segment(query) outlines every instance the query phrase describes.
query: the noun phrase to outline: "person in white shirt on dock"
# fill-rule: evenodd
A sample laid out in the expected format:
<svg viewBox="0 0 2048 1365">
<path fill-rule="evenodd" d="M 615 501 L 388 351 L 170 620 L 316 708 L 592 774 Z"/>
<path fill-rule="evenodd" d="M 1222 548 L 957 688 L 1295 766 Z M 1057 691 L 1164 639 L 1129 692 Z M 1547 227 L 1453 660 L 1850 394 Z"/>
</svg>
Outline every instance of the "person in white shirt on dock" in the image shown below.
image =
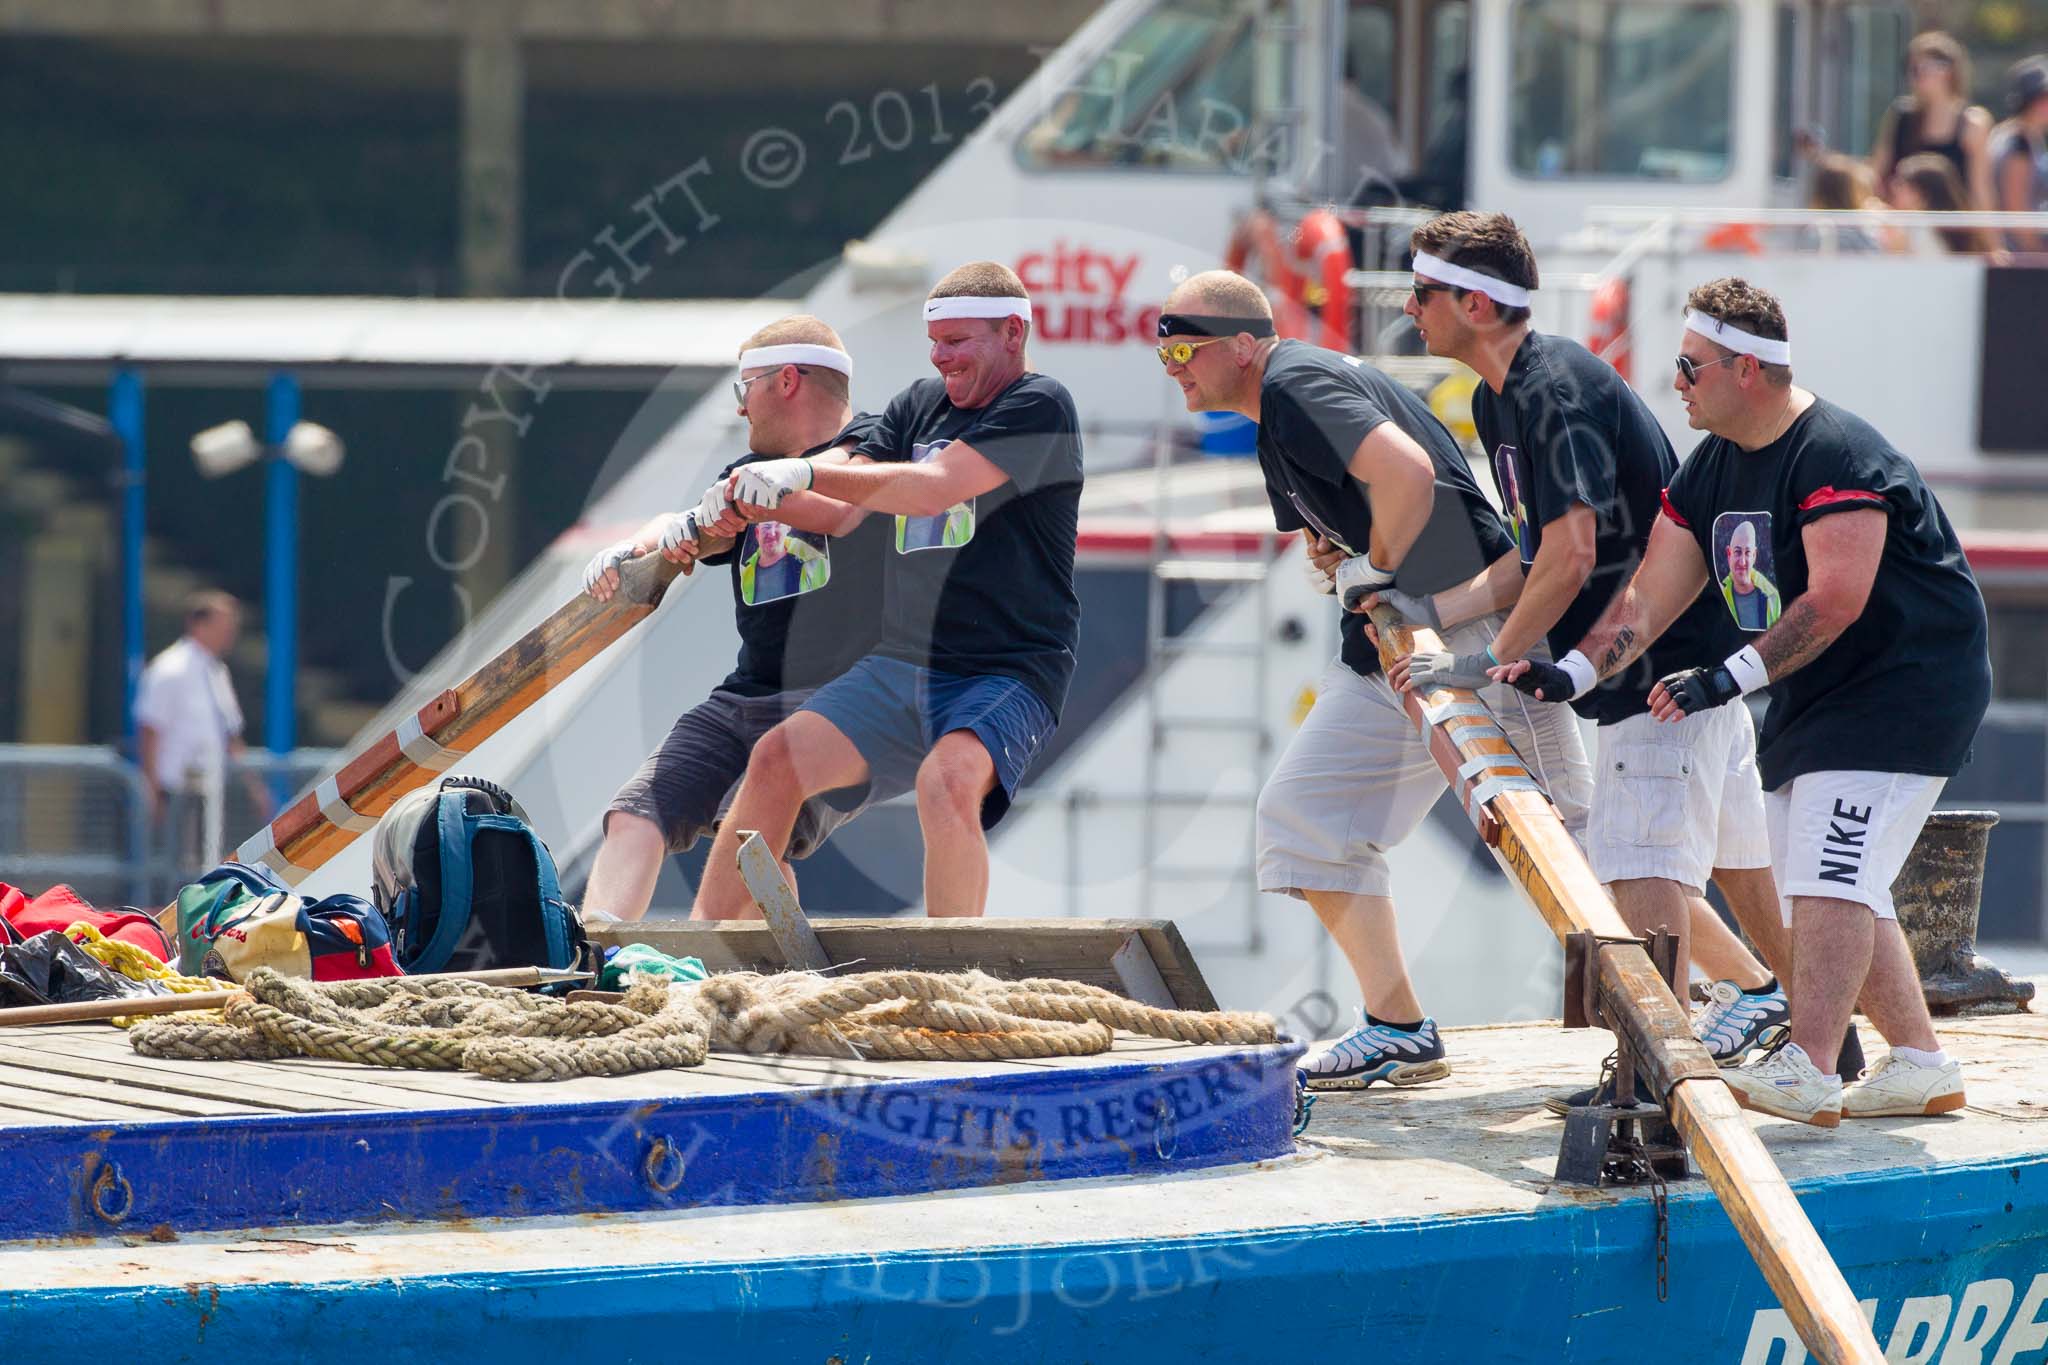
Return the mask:
<svg viewBox="0 0 2048 1365">
<path fill-rule="evenodd" d="M 198 592 L 188 603 L 183 637 L 153 658 L 142 674 L 134 701 L 139 760 L 152 830 L 181 872 L 198 873 L 219 860 L 222 844 L 222 805 L 227 770 L 244 752 L 242 712 L 224 658 L 239 636 L 241 613 L 237 599 L 223 591 Z M 259 814 L 267 814 L 271 803 L 257 774 L 244 771 L 250 796 Z"/>
</svg>

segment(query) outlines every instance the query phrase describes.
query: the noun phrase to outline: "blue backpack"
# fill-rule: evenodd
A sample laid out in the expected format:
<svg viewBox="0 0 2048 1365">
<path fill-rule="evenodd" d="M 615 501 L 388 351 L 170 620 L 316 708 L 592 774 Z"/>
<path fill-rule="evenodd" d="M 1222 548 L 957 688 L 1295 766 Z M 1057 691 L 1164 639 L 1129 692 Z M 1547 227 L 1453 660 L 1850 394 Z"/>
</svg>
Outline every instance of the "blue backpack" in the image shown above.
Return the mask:
<svg viewBox="0 0 2048 1365">
<path fill-rule="evenodd" d="M 393 892 L 379 876 L 378 899 L 390 924 L 399 964 L 409 975 L 522 966 L 575 968 L 592 955 L 579 918 L 562 897 L 552 854 L 527 823 L 513 798 L 500 787 L 475 779 L 450 777 L 423 794 L 410 842 L 410 884 Z M 404 819 L 400 803 L 384 819 Z"/>
</svg>

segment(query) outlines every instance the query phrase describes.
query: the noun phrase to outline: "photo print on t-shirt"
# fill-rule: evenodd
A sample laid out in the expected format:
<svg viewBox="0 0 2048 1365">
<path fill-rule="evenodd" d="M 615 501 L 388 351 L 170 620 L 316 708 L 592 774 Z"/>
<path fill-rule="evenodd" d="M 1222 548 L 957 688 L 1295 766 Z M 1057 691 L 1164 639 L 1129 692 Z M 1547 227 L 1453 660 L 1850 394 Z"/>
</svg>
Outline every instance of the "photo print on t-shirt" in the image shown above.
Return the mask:
<svg viewBox="0 0 2048 1365">
<path fill-rule="evenodd" d="M 1721 595 L 1739 629 L 1749 632 L 1763 632 L 1776 623 L 1783 609 L 1780 594 L 1772 578 L 1775 571 L 1771 537 L 1771 514 L 1767 511 L 1730 511 L 1717 516 L 1713 529 L 1714 568 Z"/>
<path fill-rule="evenodd" d="M 914 516 L 896 515 L 895 520 L 895 546 L 898 553 L 909 553 L 921 550 L 960 548 L 973 539 L 976 524 L 975 499 L 970 497 L 939 514 L 930 516 Z M 950 439 L 941 439 L 928 443 L 914 443 L 911 453 L 911 463 L 926 462 L 951 443 Z"/>
<path fill-rule="evenodd" d="M 739 594 L 744 605 L 757 606 L 819 590 L 829 582 L 831 573 L 829 539 L 825 534 L 797 530 L 777 522 L 761 522 L 748 527 L 740 549 Z"/>
<path fill-rule="evenodd" d="M 1533 553 L 1525 533 L 1527 510 L 1522 498 L 1517 471 L 1518 447 L 1504 444 L 1495 449 L 1493 460 L 1496 483 L 1502 497 L 1502 510 L 1524 565 L 1533 564 Z"/>
</svg>

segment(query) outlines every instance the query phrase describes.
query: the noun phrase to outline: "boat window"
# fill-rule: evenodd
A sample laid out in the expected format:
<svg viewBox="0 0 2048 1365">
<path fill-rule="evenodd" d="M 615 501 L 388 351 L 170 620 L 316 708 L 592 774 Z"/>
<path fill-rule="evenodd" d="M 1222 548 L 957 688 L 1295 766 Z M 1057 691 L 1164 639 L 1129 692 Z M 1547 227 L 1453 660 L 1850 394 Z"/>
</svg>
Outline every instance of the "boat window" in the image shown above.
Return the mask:
<svg viewBox="0 0 2048 1365">
<path fill-rule="evenodd" d="M 1256 38 L 1256 10 L 1241 0 L 1163 0 L 1142 15 L 1061 94 L 1019 140 L 1018 157 L 1024 166 L 1041 169 L 1087 165 L 1194 171 L 1247 171 L 1258 161 L 1267 171 L 1286 161 L 1284 137 L 1254 128 L 1255 89 L 1260 61 L 1281 68 L 1266 74 L 1282 106 L 1292 102 L 1284 78 L 1285 60 Z"/>
<path fill-rule="evenodd" d="M 1799 135 L 1797 100 L 1801 54 L 1799 50 L 1800 21 L 1797 9 L 1790 4 L 1780 4 L 1776 11 L 1775 66 L 1772 134 L 1773 138 L 1774 175 L 1781 180 L 1793 179 L 1796 168 L 1796 141 Z"/>
<path fill-rule="evenodd" d="M 1390 5 L 1378 0 L 1354 0 L 1348 11 L 1338 94 L 1339 180 L 1343 202 L 1360 203 L 1377 188 L 1392 194 L 1396 182 L 1409 173 L 1409 161 L 1397 122 L 1399 104 L 1396 18 Z"/>
<path fill-rule="evenodd" d="M 1905 49 L 1913 30 L 1910 15 L 1898 6 L 1863 4 L 1828 9 L 1824 21 L 1824 69 L 1834 78 L 1831 96 L 1823 105 L 1828 145 L 1853 155 L 1865 155 L 1873 148 L 1884 113 L 1894 96 L 1902 89 Z"/>
<path fill-rule="evenodd" d="M 1617 177 L 1694 182 L 1713 182 L 1728 176 L 1732 152 L 1735 15 L 1727 4 L 1614 3 L 1610 0 L 1519 0 L 1513 18 L 1514 78 L 1510 129 L 1512 165 L 1519 173 L 1536 178 Z"/>
</svg>

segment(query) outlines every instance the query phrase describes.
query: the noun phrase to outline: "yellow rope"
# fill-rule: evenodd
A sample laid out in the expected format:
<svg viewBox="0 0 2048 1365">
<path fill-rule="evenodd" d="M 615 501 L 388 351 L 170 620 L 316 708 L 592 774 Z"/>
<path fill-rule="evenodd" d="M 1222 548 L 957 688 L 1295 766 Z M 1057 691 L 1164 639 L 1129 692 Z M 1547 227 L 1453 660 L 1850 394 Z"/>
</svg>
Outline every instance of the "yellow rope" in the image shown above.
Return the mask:
<svg viewBox="0 0 2048 1365">
<path fill-rule="evenodd" d="M 102 964 L 132 980 L 161 982 L 172 993 L 184 993 L 223 990 L 223 983 L 210 978 L 183 975 L 138 946 L 106 937 L 90 924 L 78 921 L 67 928 L 66 935 L 84 951 Z"/>
</svg>

